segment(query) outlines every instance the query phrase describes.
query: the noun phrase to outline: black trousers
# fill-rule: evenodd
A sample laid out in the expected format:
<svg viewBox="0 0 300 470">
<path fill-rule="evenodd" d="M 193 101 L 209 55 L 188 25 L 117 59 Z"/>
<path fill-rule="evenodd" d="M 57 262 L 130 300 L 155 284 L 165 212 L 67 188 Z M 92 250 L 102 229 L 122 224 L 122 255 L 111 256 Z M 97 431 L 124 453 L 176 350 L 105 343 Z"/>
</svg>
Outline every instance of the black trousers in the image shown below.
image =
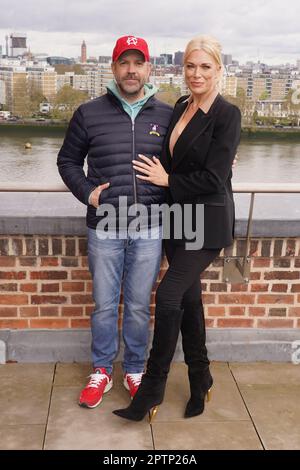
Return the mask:
<svg viewBox="0 0 300 470">
<path fill-rule="evenodd" d="M 156 292 L 156 305 L 164 306 L 169 308 L 173 308 L 177 310 L 183 308 L 185 304 L 195 303 L 201 301 L 201 288 L 200 275 L 212 262 L 219 254 L 221 249 L 186 250 L 184 245 L 177 245 L 167 239 L 164 244 L 169 267 L 164 277 L 160 283 Z"/>
</svg>

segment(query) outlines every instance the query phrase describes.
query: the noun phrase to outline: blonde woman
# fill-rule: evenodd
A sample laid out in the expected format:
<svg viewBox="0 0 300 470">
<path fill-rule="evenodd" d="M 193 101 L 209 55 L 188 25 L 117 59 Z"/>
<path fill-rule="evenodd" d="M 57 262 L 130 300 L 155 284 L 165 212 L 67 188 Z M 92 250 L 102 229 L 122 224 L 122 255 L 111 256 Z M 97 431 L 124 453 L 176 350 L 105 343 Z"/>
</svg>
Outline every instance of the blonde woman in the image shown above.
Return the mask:
<svg viewBox="0 0 300 470">
<path fill-rule="evenodd" d="M 224 247 L 230 246 L 233 242 L 234 223 L 235 217 L 231 182 L 232 166 L 240 138 L 241 117 L 239 109 L 225 100 L 219 93 L 218 88 L 222 73 L 221 47 L 217 40 L 208 36 L 199 36 L 188 42 L 184 57 L 184 70 L 186 83 L 191 95 L 180 98 L 175 107 L 169 129 L 165 139 L 161 161 L 154 157 L 151 159 L 139 154 L 140 159 L 133 162 L 134 167 L 140 179 L 167 188 L 168 204 L 180 203 L 184 215 L 191 214 L 188 220 L 193 230 L 197 229 L 197 205 L 204 205 L 204 216 L 202 220 L 204 240 L 202 248 L 188 249 L 184 235 L 180 240 L 173 238 L 164 242 L 169 267 L 157 290 L 154 335 L 146 372 L 143 377 L 139 390 L 128 408 L 114 411 L 118 416 L 132 420 L 141 420 L 149 411 L 152 418 L 155 413 L 158 405 L 162 403 L 168 374 L 180 329 L 182 333 L 184 357 L 188 367 L 191 395 L 185 410 L 185 417 L 197 416 L 203 412 L 205 399 L 211 389 L 213 382 L 210 372 L 205 341 L 205 322 L 201 294 L 200 275 L 213 261 Z M 187 206 L 193 210 L 185 214 Z"/>
</svg>

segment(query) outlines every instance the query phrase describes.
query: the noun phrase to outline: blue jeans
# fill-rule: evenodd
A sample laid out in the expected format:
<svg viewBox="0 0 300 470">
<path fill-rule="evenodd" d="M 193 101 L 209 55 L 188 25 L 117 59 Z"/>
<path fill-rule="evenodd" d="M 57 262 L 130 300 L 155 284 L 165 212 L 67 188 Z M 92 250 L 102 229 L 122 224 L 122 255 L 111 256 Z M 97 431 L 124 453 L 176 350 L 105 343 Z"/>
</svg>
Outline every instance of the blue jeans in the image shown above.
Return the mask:
<svg viewBox="0 0 300 470">
<path fill-rule="evenodd" d="M 128 235 L 126 239 L 98 239 L 96 230 L 88 228 L 88 255 L 89 267 L 93 281 L 93 296 L 95 303 L 95 309 L 91 317 L 92 343 L 92 361 L 94 367 L 105 367 L 111 374 L 113 361 L 117 355 L 119 347 L 118 318 L 118 308 L 120 297 L 122 279 L 123 281 L 124 307 L 123 320 L 123 338 L 125 348 L 123 362 L 123 369 L 125 373 L 138 373 L 143 371 L 145 362 L 149 337 L 150 303 L 151 292 L 160 268 L 161 254 L 161 227 L 156 229 L 157 233 L 157 239 L 143 239 Z"/>
</svg>

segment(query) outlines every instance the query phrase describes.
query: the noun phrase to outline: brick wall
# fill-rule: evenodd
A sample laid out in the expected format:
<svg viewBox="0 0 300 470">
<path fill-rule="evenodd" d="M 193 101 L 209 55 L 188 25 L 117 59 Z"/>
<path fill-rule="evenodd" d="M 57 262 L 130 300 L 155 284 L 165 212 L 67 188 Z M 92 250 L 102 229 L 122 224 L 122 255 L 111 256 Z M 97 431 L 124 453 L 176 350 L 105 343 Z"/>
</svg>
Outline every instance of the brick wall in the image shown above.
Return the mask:
<svg viewBox="0 0 300 470">
<path fill-rule="evenodd" d="M 0 236 L 0 329 L 69 328 L 80 328 L 89 327 L 89 316 L 93 310 L 92 287 L 91 278 L 87 267 L 86 238 L 74 236 Z M 223 253 L 202 276 L 203 294 L 208 327 L 285 328 L 300 328 L 300 239 L 254 239 L 251 243 L 251 276 L 249 284 L 227 284 L 222 281 Z M 239 256 L 243 254 L 246 240 L 236 240 L 233 248 L 226 250 L 225 255 Z M 159 278 L 163 276 L 164 271 L 167 267 L 167 263 L 164 259 Z M 151 301 L 151 309 L 154 313 L 154 292 Z M 119 311 L 122 312 L 122 297 Z"/>
</svg>

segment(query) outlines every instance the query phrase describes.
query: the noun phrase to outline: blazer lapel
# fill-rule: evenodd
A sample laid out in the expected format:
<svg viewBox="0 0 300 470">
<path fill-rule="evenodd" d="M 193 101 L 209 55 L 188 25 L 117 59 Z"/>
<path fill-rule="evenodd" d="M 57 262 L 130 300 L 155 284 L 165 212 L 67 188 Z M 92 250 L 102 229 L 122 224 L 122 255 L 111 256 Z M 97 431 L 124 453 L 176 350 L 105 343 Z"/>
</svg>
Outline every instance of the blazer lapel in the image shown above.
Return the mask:
<svg viewBox="0 0 300 470">
<path fill-rule="evenodd" d="M 199 109 L 187 125 L 178 139 L 174 147 L 172 160 L 171 164 L 173 169 L 177 167 L 184 157 L 188 150 L 193 144 L 196 139 L 201 135 L 210 124 L 213 118 L 209 113 L 205 114 Z M 175 127 L 176 122 L 173 126 Z"/>
<path fill-rule="evenodd" d="M 170 152 L 169 146 L 170 142 L 170 137 L 173 130 L 176 124 L 185 110 L 188 105 L 188 100 L 185 100 L 185 101 L 176 105 L 173 111 L 172 117 L 164 140 L 163 147 L 161 162 L 163 165 L 166 171 L 169 171 L 171 167 L 172 159 Z"/>
</svg>

